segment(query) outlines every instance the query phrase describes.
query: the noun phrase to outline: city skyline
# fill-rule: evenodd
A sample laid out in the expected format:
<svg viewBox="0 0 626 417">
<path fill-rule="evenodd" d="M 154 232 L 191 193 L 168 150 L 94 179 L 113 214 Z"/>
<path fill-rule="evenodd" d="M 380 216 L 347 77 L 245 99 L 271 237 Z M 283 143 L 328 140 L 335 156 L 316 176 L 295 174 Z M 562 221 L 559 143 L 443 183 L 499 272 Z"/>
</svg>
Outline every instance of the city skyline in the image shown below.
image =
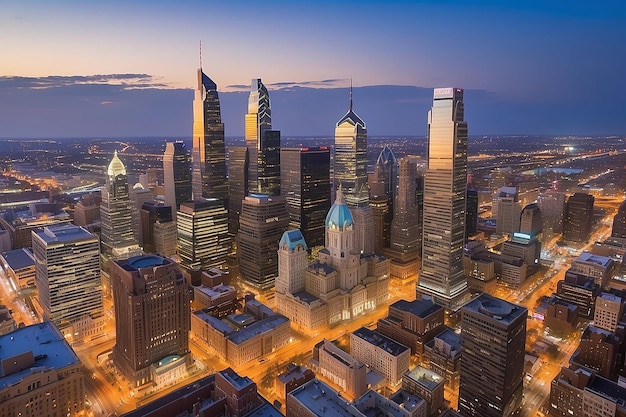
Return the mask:
<svg viewBox="0 0 626 417">
<path fill-rule="evenodd" d="M 253 47 L 255 13 L 242 13 L 246 4 L 211 3 L 204 14 L 197 11 L 202 4 L 194 1 L 126 4 L 122 2 L 80 4 L 79 8 L 71 2 L 61 4 L 8 2 L 0 6 L 3 32 L 11 41 L 1 45 L 5 63 L 0 71 L 0 137 L 150 136 L 158 134 L 179 137 L 191 136 L 191 105 L 195 71 L 200 65 L 199 42 L 203 42 L 202 67 L 220 88 L 226 136 L 243 135 L 241 114 L 245 114 L 245 86 L 250 78 L 262 77 L 272 93 L 276 125 L 288 136 L 332 134 L 333 116 L 344 107 L 335 98 L 343 96 L 353 78 L 361 116 L 368 121 L 371 135 L 424 135 L 428 93 L 432 88 L 455 84 L 463 87 L 475 110 L 471 117 L 476 134 L 623 134 L 626 124 L 619 116 L 624 87 L 618 70 L 624 66 L 624 45 L 616 40 L 626 37 L 622 23 L 626 8 L 617 1 L 594 6 L 581 2 L 523 2 L 504 5 L 485 2 L 477 5 L 458 0 L 441 3 L 419 2 L 397 2 L 390 6 L 378 1 L 355 2 L 268 2 L 263 6 L 268 23 L 262 48 Z"/>
</svg>

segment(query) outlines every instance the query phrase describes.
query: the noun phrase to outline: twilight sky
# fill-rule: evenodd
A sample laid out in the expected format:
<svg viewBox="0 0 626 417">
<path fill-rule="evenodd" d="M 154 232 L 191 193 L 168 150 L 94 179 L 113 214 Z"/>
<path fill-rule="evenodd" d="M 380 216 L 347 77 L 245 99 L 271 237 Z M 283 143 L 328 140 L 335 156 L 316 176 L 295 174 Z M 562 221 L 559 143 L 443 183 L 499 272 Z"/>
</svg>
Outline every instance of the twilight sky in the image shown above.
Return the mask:
<svg viewBox="0 0 626 417">
<path fill-rule="evenodd" d="M 614 0 L 593 2 L 573 0 L 409 1 L 326 0 L 310 1 L 156 1 L 25 1 L 3 0 L 0 4 L 0 137 L 127 136 L 190 136 L 192 89 L 199 60 L 199 44 L 202 40 L 202 62 L 205 72 L 219 85 L 227 136 L 242 136 L 247 95 L 241 89 L 258 76 L 269 86 L 275 127 L 287 135 L 333 135 L 334 124 L 347 109 L 347 88 L 352 77 L 355 87 L 355 109 L 366 122 L 371 135 L 425 135 L 426 116 L 433 87 L 452 86 L 466 88 L 466 114 L 471 134 L 626 134 L 626 1 Z"/>
</svg>

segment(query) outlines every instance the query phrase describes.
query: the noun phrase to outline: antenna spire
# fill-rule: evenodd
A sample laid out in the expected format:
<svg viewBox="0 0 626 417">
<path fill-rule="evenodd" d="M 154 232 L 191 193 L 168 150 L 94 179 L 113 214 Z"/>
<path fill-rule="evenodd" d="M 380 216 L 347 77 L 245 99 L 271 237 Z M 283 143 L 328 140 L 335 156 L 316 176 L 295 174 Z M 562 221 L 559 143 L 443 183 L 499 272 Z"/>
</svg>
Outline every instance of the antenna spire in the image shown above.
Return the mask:
<svg viewBox="0 0 626 417">
<path fill-rule="evenodd" d="M 202 43 L 200 39 L 199 46 L 199 59 L 200 67 L 202 70 Z"/>
<path fill-rule="evenodd" d="M 352 112 L 353 107 L 352 90 L 352 77 L 350 80 L 350 98 L 349 107 L 349 111 Z"/>
</svg>

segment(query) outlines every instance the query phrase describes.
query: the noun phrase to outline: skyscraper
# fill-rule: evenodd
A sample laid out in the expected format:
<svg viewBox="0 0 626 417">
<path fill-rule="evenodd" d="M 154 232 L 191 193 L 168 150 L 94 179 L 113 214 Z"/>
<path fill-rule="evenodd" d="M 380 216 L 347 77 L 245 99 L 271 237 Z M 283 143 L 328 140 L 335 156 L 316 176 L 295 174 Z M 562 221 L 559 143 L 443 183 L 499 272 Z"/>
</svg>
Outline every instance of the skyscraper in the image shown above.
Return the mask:
<svg viewBox="0 0 626 417">
<path fill-rule="evenodd" d="M 542 232 L 543 228 L 543 222 L 542 213 L 537 203 L 532 203 L 525 206 L 521 212 L 520 219 L 520 227 L 519 231 L 532 237 L 538 237 L 541 241 L 543 238 Z"/>
<path fill-rule="evenodd" d="M 440 88 L 434 90 L 433 106 L 428 115 L 428 169 L 425 176 L 424 185 L 422 264 L 417 286 L 418 295 L 430 295 L 436 303 L 454 309 L 467 293 L 467 280 L 464 275 L 462 263 L 465 226 L 465 209 L 467 174 L 467 143 L 468 135 L 467 124 L 464 120 L 463 90 L 458 88 Z"/>
<path fill-rule="evenodd" d="M 135 388 L 150 383 L 157 385 L 175 382 L 192 362 L 188 342 L 188 336 L 190 329 L 190 291 L 180 268 L 173 260 L 156 255 L 144 255 L 114 262 L 111 274 L 115 312 L 116 343 L 112 351 L 112 358 L 115 365 Z"/>
<path fill-rule="evenodd" d="M 228 216 L 221 200 L 217 199 L 202 199 L 204 200 L 181 204 L 177 218 L 178 242 L 178 249 L 181 266 L 188 270 L 206 269 L 212 267 L 223 267 L 231 247 L 232 241 L 228 233 Z"/>
<path fill-rule="evenodd" d="M 195 177 L 193 178 L 194 188 L 193 193 L 195 198 L 217 198 L 223 201 L 224 205 L 228 210 L 228 186 L 226 180 L 226 161 L 224 127 L 221 118 L 220 102 L 216 84 L 199 68 L 197 72 L 197 86 L 195 92 L 193 104 L 193 160 Z"/>
<path fill-rule="evenodd" d="M 459 410 L 464 417 L 509 417 L 521 406 L 523 382 L 526 332 L 527 309 L 484 293 L 462 307 L 461 330 L 461 342 L 462 354 L 460 371 Z"/>
<path fill-rule="evenodd" d="M 249 157 L 249 150 L 245 145 L 238 147 L 231 147 L 229 150 L 229 173 L 228 177 L 229 195 L 230 204 L 228 213 L 229 219 L 229 234 L 234 237 L 237 233 L 239 228 L 239 218 L 241 213 L 242 201 L 248 193 Z"/>
<path fill-rule="evenodd" d="M 191 158 L 185 144 L 180 140 L 175 142 L 168 142 L 163 157 L 164 182 L 165 192 L 165 203 L 173 208 L 173 219 L 176 220 L 176 212 L 182 202 L 189 202 L 193 200 L 192 187 L 192 163 Z M 201 195 L 196 196 L 200 199 Z"/>
<path fill-rule="evenodd" d="M 174 256 L 176 252 L 177 241 L 176 224 L 173 220 L 172 207 L 155 202 L 147 202 L 143 204 L 141 211 L 141 217 L 143 240 L 144 245 L 143 248 L 146 253 L 159 253 L 168 256 Z"/>
<path fill-rule="evenodd" d="M 248 105 L 248 112 L 245 116 L 245 138 L 249 153 L 248 193 L 275 195 L 280 195 L 280 132 L 272 130 L 271 109 L 268 90 L 260 79 L 252 79 Z"/>
<path fill-rule="evenodd" d="M 116 150 L 108 168 L 106 182 L 102 190 L 102 199 L 100 208 L 101 218 L 101 252 L 105 259 L 115 258 L 135 253 L 140 249 L 134 237 L 131 212 L 132 208 L 129 194 L 128 179 L 125 167 L 117 155 Z M 107 269 L 106 261 L 102 269 Z"/>
<path fill-rule="evenodd" d="M 241 275 L 247 283 L 262 290 L 273 288 L 278 271 L 278 260 L 277 256 L 278 245 L 282 235 L 288 229 L 289 217 L 287 212 L 285 198 L 281 196 L 273 197 L 265 195 L 252 194 L 244 199 L 240 219 L 240 226 L 237 238 L 237 246 Z"/>
<path fill-rule="evenodd" d="M 589 194 L 581 193 L 576 193 L 567 200 L 564 223 L 563 240 L 573 242 L 584 242 L 590 237 L 593 218 L 594 196 Z"/>
<path fill-rule="evenodd" d="M 466 225 L 465 231 L 466 236 L 474 236 L 477 232 L 478 210 L 479 205 L 478 190 L 468 189 L 466 197 Z"/>
<path fill-rule="evenodd" d="M 372 204 L 372 200 L 376 200 L 379 207 L 381 206 L 380 199 L 385 198 L 387 202 L 387 215 L 381 219 L 383 223 L 382 228 L 382 234 L 378 237 L 380 247 L 390 247 L 390 225 L 394 215 L 394 207 L 396 196 L 398 181 L 398 162 L 392 150 L 386 145 L 378 156 L 376 163 L 374 167 L 374 172 L 370 179 L 370 205 Z"/>
<path fill-rule="evenodd" d="M 351 88 L 349 110 L 337 123 L 335 130 L 334 184 L 335 191 L 341 185 L 346 204 L 351 207 L 368 202 L 369 197 L 367 186 L 367 131 L 365 123 L 353 110 L 352 93 Z"/>
<path fill-rule="evenodd" d="M 418 184 L 417 179 L 417 168 L 414 162 L 407 158 L 401 158 L 398 165 L 399 166 L 398 185 L 396 194 L 395 211 L 391 225 L 390 242 L 390 249 L 400 254 L 404 254 L 405 258 L 404 261 L 415 261 L 419 256 L 419 251 L 421 243 L 420 238 L 420 232 L 419 209 L 415 198 Z"/>
<path fill-rule="evenodd" d="M 330 206 L 330 150 L 326 147 L 315 147 L 311 148 L 281 148 L 281 193 L 286 199 L 290 220 L 289 229 L 300 229 L 305 239 L 311 247 L 324 245 L 325 218 Z"/>
<path fill-rule="evenodd" d="M 611 236 L 618 238 L 626 238 L 626 200 L 620 204 L 617 214 L 614 216 L 613 223 L 612 232 Z"/>
<path fill-rule="evenodd" d="M 139 246 L 143 247 L 143 236 L 141 218 L 141 208 L 145 202 L 149 202 L 154 200 L 154 196 L 152 190 L 146 188 L 140 183 L 136 183 L 130 190 L 131 211 L 132 225 L 135 240 L 138 242 Z"/>
<path fill-rule="evenodd" d="M 44 320 L 51 320 L 70 341 L 83 340 L 102 333 L 104 321 L 99 255 L 99 238 L 81 227 L 70 224 L 45 227 L 43 231 L 33 232 L 33 250 L 35 261 L 37 287 Z"/>
</svg>

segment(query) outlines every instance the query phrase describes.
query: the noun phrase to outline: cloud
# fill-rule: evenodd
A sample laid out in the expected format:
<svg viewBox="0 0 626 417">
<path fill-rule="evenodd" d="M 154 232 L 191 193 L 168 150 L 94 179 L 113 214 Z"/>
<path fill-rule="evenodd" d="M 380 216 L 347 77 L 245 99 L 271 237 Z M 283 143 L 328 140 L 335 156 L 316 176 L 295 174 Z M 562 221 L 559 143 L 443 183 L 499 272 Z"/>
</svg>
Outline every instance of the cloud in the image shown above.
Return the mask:
<svg viewBox="0 0 626 417">
<path fill-rule="evenodd" d="M 40 77 L 0 76 L 0 89 L 43 89 L 90 85 L 104 85 L 119 86 L 123 89 L 165 88 L 172 88 L 167 84 L 159 81 L 154 77 L 148 74 L 97 74 L 93 75 L 54 76 Z"/>
<path fill-rule="evenodd" d="M 271 91 L 275 91 L 279 90 L 290 91 L 294 88 L 348 88 L 349 84 L 349 79 L 328 79 L 324 80 L 293 81 L 286 81 L 271 83 L 265 83 L 266 87 Z M 240 84 L 233 84 L 221 89 L 226 92 L 246 92 L 250 90 L 250 85 Z"/>
</svg>

